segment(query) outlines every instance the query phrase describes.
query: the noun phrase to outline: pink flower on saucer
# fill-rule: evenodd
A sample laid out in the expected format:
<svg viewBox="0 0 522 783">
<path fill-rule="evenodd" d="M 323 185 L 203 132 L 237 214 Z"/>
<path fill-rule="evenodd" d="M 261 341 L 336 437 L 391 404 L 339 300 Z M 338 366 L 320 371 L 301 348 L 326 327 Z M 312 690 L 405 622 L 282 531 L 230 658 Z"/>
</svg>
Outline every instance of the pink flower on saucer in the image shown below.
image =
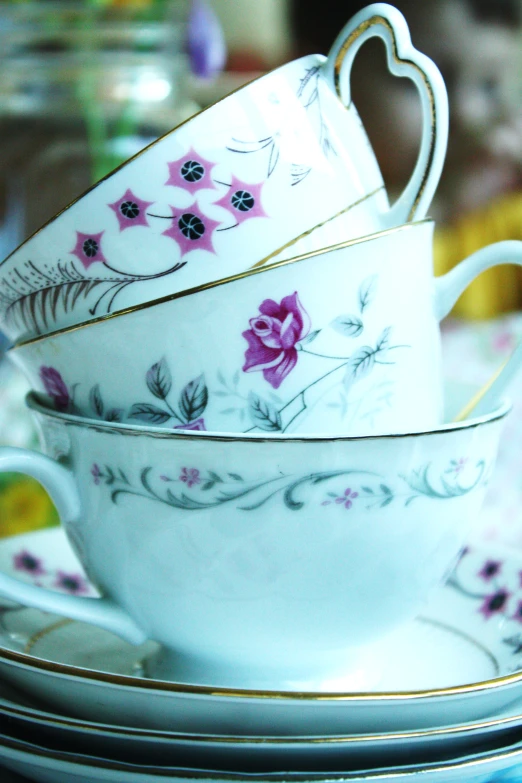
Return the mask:
<svg viewBox="0 0 522 783">
<path fill-rule="evenodd" d="M 15 570 L 22 571 L 34 577 L 43 575 L 47 572 L 43 566 L 43 560 L 37 557 L 27 550 L 22 550 L 13 557 L 13 565 Z"/>
<path fill-rule="evenodd" d="M 487 560 L 477 575 L 485 581 L 489 581 L 499 574 L 502 568 L 502 562 L 494 560 Z"/>
<path fill-rule="evenodd" d="M 478 611 L 483 615 L 485 619 L 489 619 L 492 616 L 505 612 L 506 605 L 512 594 L 504 588 L 502 588 L 497 590 L 493 593 L 485 597 L 484 601 Z"/>
<path fill-rule="evenodd" d="M 263 300 L 259 308 L 259 315 L 250 320 L 250 329 L 241 334 L 249 342 L 245 355 L 245 363 L 242 368 L 244 372 L 262 371 L 264 377 L 274 389 L 278 388 L 297 363 L 298 354 L 296 346 L 309 332 L 311 324 L 309 316 L 300 303 L 297 292 L 283 298 L 279 304 L 270 299 Z"/>
<path fill-rule="evenodd" d="M 85 594 L 90 591 L 89 586 L 85 579 L 80 574 L 70 573 L 59 570 L 56 573 L 56 579 L 54 586 L 70 594 Z"/>
</svg>

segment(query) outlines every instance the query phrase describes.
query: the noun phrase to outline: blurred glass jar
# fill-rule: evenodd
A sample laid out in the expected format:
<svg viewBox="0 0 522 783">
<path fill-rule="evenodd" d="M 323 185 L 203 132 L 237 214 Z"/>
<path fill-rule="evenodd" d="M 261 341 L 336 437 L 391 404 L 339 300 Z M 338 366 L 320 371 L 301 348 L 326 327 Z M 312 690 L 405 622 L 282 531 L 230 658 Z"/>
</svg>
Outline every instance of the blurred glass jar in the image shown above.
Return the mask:
<svg viewBox="0 0 522 783">
<path fill-rule="evenodd" d="M 24 239 L 96 181 L 133 154 L 192 114 L 198 109 L 188 94 L 190 67 L 185 44 L 190 1 L 186 0 L 128 0 L 124 3 L 92 1 L 88 2 L 0 2 L 0 260 Z"/>
</svg>

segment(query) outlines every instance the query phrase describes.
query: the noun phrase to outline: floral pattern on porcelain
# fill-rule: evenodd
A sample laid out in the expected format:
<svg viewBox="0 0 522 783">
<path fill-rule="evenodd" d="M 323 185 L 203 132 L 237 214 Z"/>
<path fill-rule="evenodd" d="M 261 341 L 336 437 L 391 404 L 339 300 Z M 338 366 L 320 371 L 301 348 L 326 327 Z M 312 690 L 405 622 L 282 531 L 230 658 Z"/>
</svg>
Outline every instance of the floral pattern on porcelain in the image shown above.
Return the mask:
<svg viewBox="0 0 522 783">
<path fill-rule="evenodd" d="M 244 372 L 262 371 L 264 378 L 274 389 L 278 389 L 282 382 L 297 364 L 298 354 L 296 345 L 309 334 L 311 322 L 306 310 L 301 305 L 297 292 L 283 298 L 279 305 L 272 299 L 265 299 L 259 307 L 259 315 L 250 320 L 250 329 L 242 333 L 249 346 L 245 353 L 245 363 L 242 368 Z"/>
<path fill-rule="evenodd" d="M 489 472 L 483 459 L 466 471 L 466 478 L 457 476 L 449 481 L 446 468 L 441 472 L 428 463 L 405 474 L 399 474 L 394 483 L 384 483 L 383 477 L 370 471 L 353 468 L 311 473 L 299 476 L 278 473 L 268 478 L 246 478 L 241 474 L 233 472 L 222 473 L 193 466 L 184 465 L 172 473 L 158 473 L 153 467 L 147 466 L 140 471 L 138 481 L 134 480 L 121 468 L 98 462 L 92 465 L 91 474 L 96 485 L 109 487 L 112 502 L 117 503 L 124 495 L 141 497 L 179 509 L 194 511 L 230 504 L 243 511 L 253 511 L 276 499 L 281 499 L 285 507 L 297 512 L 309 505 L 341 507 L 348 511 L 356 504 L 369 510 L 400 502 L 407 507 L 415 500 L 424 497 L 436 500 L 449 500 L 464 496 L 479 486 L 487 484 Z M 349 477 L 349 487 L 342 481 Z"/>
<path fill-rule="evenodd" d="M 13 570 L 19 574 L 23 574 L 30 578 L 34 583 L 42 587 L 49 586 L 66 593 L 77 595 L 86 595 L 95 594 L 84 576 L 80 573 L 47 566 L 43 558 L 27 549 L 23 549 L 13 555 L 12 562 Z"/>
<path fill-rule="evenodd" d="M 277 166 L 281 165 L 280 150 L 280 131 L 254 142 L 232 139 L 225 149 L 223 160 L 210 160 L 198 152 L 193 146 L 166 161 L 162 170 L 163 184 L 171 192 L 169 208 L 144 198 L 128 186 L 119 198 L 107 204 L 107 222 L 99 231 L 87 232 L 78 224 L 75 234 L 54 267 L 32 260 L 20 261 L 9 280 L 2 279 L 0 289 L 0 316 L 8 325 L 22 325 L 38 334 L 51 330 L 60 312 L 71 313 L 81 301 L 90 300 L 89 312 L 92 316 L 113 312 L 119 295 L 130 285 L 171 275 L 185 266 L 190 260 L 190 254 L 194 249 L 216 255 L 215 242 L 216 233 L 241 228 L 247 220 L 272 218 L 263 206 L 263 189 Z M 143 230 L 158 232 L 175 242 L 174 261 L 164 270 L 151 273 L 131 273 L 122 268 L 105 248 L 108 237 L 139 227 Z M 307 69 L 299 83 L 296 96 L 308 114 L 316 113 L 312 121 L 318 124 L 320 149 L 326 158 L 335 153 L 322 113 L 318 84 L 320 69 L 315 67 Z M 245 181 L 233 170 L 246 154 L 266 153 L 268 161 L 265 178 L 255 182 Z M 290 164 L 290 187 L 297 185 L 310 175 L 313 166 Z M 217 179 L 212 172 L 218 164 L 230 168 L 228 179 Z M 205 191 L 217 194 L 211 203 L 200 204 L 200 194 Z M 207 213 L 208 208 L 220 210 L 222 217 L 216 219 Z"/>
<path fill-rule="evenodd" d="M 377 287 L 375 275 L 362 281 L 357 293 L 358 314 L 344 313 L 334 318 L 327 326 L 312 330 L 312 321 L 296 290 L 279 301 L 267 298 L 260 303 L 258 314 L 249 320 L 249 328 L 241 333 L 247 344 L 241 369 L 244 374 L 260 373 L 269 388 L 285 393 L 285 381 L 300 362 L 305 362 L 309 356 L 328 364 L 324 371 L 317 372 L 294 393 L 281 396 L 264 394 L 249 388 L 247 395 L 240 392 L 241 373 L 239 366 L 228 379 L 220 369 L 217 373 L 218 387 L 209 390 L 204 373 L 186 383 L 179 392 L 175 391 L 173 378 L 167 358 L 162 357 L 149 368 L 145 376 L 145 384 L 150 394 L 162 403 L 147 401 L 134 402 L 127 410 L 105 406 L 99 382 L 89 391 L 89 412 L 97 418 L 113 421 L 136 421 L 157 426 L 168 424 L 175 429 L 206 430 L 205 415 L 211 398 L 217 405 L 218 398 L 232 398 L 233 404 L 219 411 L 219 415 L 237 414 L 241 421 L 250 422 L 242 427 L 242 431 L 286 432 L 307 410 L 307 392 L 330 376 L 336 377 L 342 405 L 346 407 L 354 384 L 368 375 L 379 365 L 393 365 L 392 352 L 409 346 L 391 344 L 392 327 L 384 327 L 374 345 L 363 345 L 342 355 L 313 350 L 309 345 L 329 329 L 349 342 L 363 335 L 365 328 L 365 312 L 371 303 Z M 74 399 L 79 383 L 67 385 L 59 371 L 51 366 L 41 366 L 39 373 L 43 388 L 57 410 L 80 413 Z M 380 388 L 378 382 L 364 393 L 368 401 L 375 395 L 372 390 Z M 387 399 L 393 392 L 393 380 L 387 379 Z M 225 430 L 226 426 L 219 422 L 210 429 Z M 449 469 L 458 473 L 463 465 L 456 464 Z"/>
<path fill-rule="evenodd" d="M 484 557 L 479 564 L 473 547 L 466 547 L 448 583 L 455 590 L 464 598 L 473 601 L 476 605 L 476 613 L 481 616 L 485 623 L 501 623 L 503 643 L 512 649 L 513 656 L 519 656 L 522 652 L 522 571 L 519 563 L 515 568 L 508 558 L 499 557 L 491 558 Z M 513 670 L 518 669 L 518 665 L 514 665 Z"/>
</svg>

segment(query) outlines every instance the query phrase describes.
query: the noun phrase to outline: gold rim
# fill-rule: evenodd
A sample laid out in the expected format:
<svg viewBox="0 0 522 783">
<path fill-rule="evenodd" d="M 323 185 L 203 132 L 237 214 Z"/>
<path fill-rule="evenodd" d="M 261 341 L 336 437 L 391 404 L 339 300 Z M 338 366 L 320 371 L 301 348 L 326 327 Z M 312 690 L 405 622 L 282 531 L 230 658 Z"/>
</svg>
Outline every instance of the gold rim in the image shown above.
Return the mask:
<svg viewBox="0 0 522 783">
<path fill-rule="evenodd" d="M 50 714 L 10 702 L 7 698 L 8 705 L 2 704 L 2 698 L 0 694 L 0 709 L 6 714 L 10 714 L 33 721 L 87 731 L 98 731 L 102 728 L 108 734 L 154 738 L 172 739 L 192 743 L 227 744 L 236 743 L 242 745 L 294 745 L 299 746 L 304 744 L 319 745 L 350 745 L 360 743 L 364 744 L 380 742 L 401 741 L 424 738 L 443 737 L 449 738 L 460 734 L 510 726 L 522 722 L 522 714 L 473 722 L 469 722 L 455 726 L 418 730 L 411 730 L 370 734 L 317 736 L 298 735 L 280 736 L 242 735 L 238 736 L 227 735 L 189 734 L 183 732 L 154 730 L 136 727 L 115 726 L 88 721 L 86 722 L 73 717 Z M 460 633 L 457 629 L 420 616 L 419 621 L 445 628 L 471 642 L 486 654 L 498 668 L 498 663 L 490 651 L 467 634 Z M 55 623 L 32 637 L 33 644 L 46 633 L 51 633 L 63 625 L 74 622 L 71 619 Z M 25 652 L 30 652 L 26 645 Z"/>
<path fill-rule="evenodd" d="M 161 739 L 191 743 L 258 745 L 270 746 L 289 745 L 295 746 L 308 745 L 333 745 L 372 744 L 380 742 L 406 741 L 439 737 L 450 738 L 457 735 L 497 728 L 509 728 L 512 724 L 517 728 L 522 722 L 522 714 L 442 728 L 397 732 L 386 732 L 374 734 L 318 736 L 298 736 L 224 735 L 190 734 L 172 731 L 150 730 L 138 727 L 116 726 L 91 721 L 87 722 L 66 716 L 50 714 L 10 703 L 5 704 L 6 699 L 0 696 L 0 707 L 2 714 L 29 720 L 33 723 L 44 723 L 50 726 L 56 726 L 89 732 L 104 733 L 109 735 L 124 736 L 147 739 Z"/>
<path fill-rule="evenodd" d="M 431 117 L 430 143 L 426 166 L 415 198 L 412 203 L 408 219 L 412 219 L 424 192 L 431 169 L 435 152 L 436 106 L 432 86 L 425 73 L 419 65 L 412 60 L 399 57 L 395 32 L 394 28 L 386 18 L 381 16 L 375 16 L 362 22 L 348 37 L 341 48 L 334 63 L 334 83 L 337 96 L 341 101 L 341 76 L 342 64 L 347 52 L 358 38 L 367 30 L 376 25 L 380 25 L 387 29 L 390 35 L 392 43 L 392 55 L 395 62 L 407 64 L 419 74 L 424 84 L 430 105 Z"/>
<path fill-rule="evenodd" d="M 366 692 L 331 692 L 259 690 L 193 685 L 169 681 L 153 680 L 142 677 L 98 671 L 42 659 L 22 652 L 0 648 L 0 660 L 51 674 L 98 682 L 140 690 L 167 693 L 190 694 L 196 696 L 246 700 L 250 699 L 275 700 L 283 702 L 304 701 L 336 703 L 349 702 L 379 703 L 384 701 L 393 702 L 414 702 L 423 699 L 438 699 L 450 696 L 459 696 L 494 690 L 522 682 L 522 671 L 482 681 L 463 685 L 412 691 Z"/>
<path fill-rule="evenodd" d="M 515 743 L 515 749 L 482 753 L 475 758 L 458 761 L 453 760 L 433 766 L 429 764 L 392 768 L 388 767 L 381 771 L 368 771 L 341 773 L 322 772 L 318 773 L 292 773 L 290 777 L 287 773 L 259 773 L 255 776 L 243 773 L 207 771 L 201 771 L 171 767 L 165 768 L 154 766 L 138 765 L 53 750 L 2 734 L 0 738 L 0 745 L 39 759 L 50 759 L 80 766 L 83 770 L 92 768 L 151 775 L 159 778 L 184 779 L 188 778 L 196 780 L 242 781 L 248 783 L 257 780 L 261 783 L 298 781 L 302 783 L 309 781 L 353 781 L 366 780 L 378 782 L 387 780 L 391 774 L 394 778 L 407 780 L 424 772 L 434 774 L 479 768 L 494 761 L 505 762 L 519 758 L 522 753 L 519 743 Z"/>
<path fill-rule="evenodd" d="M 452 422 L 441 425 L 436 429 L 425 431 L 406 433 L 393 433 L 385 435 L 366 435 L 362 436 L 348 435 L 297 435 L 275 434 L 269 436 L 253 433 L 249 434 L 176 431 L 158 427 L 154 428 L 131 424 L 107 422 L 77 416 L 48 409 L 37 400 L 34 392 L 29 392 L 26 397 L 26 403 L 28 407 L 42 417 L 61 420 L 65 425 L 80 428 L 132 437 L 147 437 L 171 440 L 188 440 L 193 441 L 202 440 L 223 443 L 234 441 L 244 443 L 313 443 L 381 441 L 429 436 L 475 428 L 502 420 L 510 411 L 512 406 L 510 402 L 505 401 L 495 410 L 474 419 L 470 418 L 461 422 Z"/>
<path fill-rule="evenodd" d="M 274 262 L 264 266 L 257 266 L 227 277 L 205 283 L 200 285 L 128 307 L 121 310 L 52 331 L 24 341 L 17 342 L 10 350 L 11 351 L 71 332 L 93 326 L 100 323 L 135 312 L 147 309 L 161 304 L 225 285 L 259 274 L 322 255 L 366 242 L 370 242 L 395 233 L 433 223 L 429 217 L 421 220 L 382 230 L 378 232 L 344 241 L 328 247 L 310 251 L 294 257 Z"/>
</svg>

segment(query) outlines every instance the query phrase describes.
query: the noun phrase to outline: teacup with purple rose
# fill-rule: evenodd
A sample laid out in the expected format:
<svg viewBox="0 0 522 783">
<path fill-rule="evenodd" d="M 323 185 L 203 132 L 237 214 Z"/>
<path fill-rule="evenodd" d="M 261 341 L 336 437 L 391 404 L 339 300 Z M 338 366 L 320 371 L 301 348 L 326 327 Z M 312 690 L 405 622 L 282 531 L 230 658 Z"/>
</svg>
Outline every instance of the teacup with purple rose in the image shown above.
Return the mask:
<svg viewBox="0 0 522 783">
<path fill-rule="evenodd" d="M 342 30 L 327 57 L 315 53 L 283 65 L 220 100 L 148 146 L 60 212 L 0 264 L 0 326 L 14 343 L 242 272 L 273 257 L 288 258 L 297 254 L 292 245 L 299 241 L 300 253 L 326 246 L 323 228 L 333 224 L 327 235 L 330 244 L 425 217 L 437 185 L 445 157 L 448 129 L 447 95 L 441 75 L 434 63 L 412 46 L 406 22 L 398 10 L 381 2 L 361 10 Z M 416 85 L 421 99 L 423 122 L 418 161 L 402 196 L 390 207 L 379 167 L 350 95 L 350 72 L 359 47 L 370 37 L 382 37 L 388 54 L 388 66 L 393 75 L 409 77 Z"/>
<path fill-rule="evenodd" d="M 490 266 L 506 262 L 522 264 L 522 242 L 497 243 L 476 253 L 443 277 L 432 276 L 432 221 L 422 221 L 259 269 L 130 311 L 36 339 L 11 349 L 8 355 L 24 371 L 39 399 L 56 410 L 105 420 L 159 426 L 173 430 L 207 430 L 217 432 L 281 434 L 307 433 L 357 435 L 420 431 L 437 426 L 442 420 L 442 370 L 439 322 L 473 278 Z"/>
</svg>

